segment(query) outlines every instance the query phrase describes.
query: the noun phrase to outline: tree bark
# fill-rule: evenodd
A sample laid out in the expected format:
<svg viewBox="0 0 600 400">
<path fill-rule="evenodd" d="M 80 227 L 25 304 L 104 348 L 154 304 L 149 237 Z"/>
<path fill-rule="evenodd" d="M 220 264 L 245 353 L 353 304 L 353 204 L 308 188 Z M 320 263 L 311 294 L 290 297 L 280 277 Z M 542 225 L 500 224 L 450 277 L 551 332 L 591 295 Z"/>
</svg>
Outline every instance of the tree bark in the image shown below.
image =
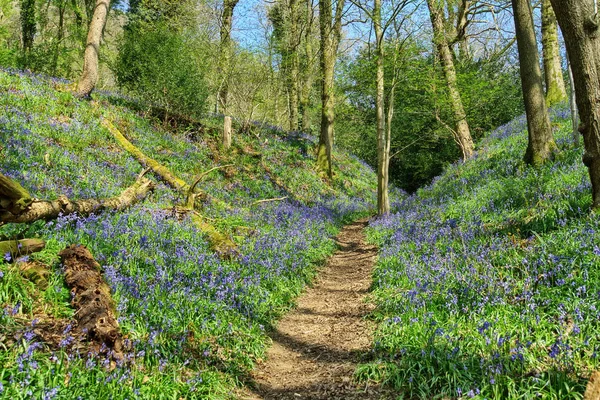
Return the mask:
<svg viewBox="0 0 600 400">
<path fill-rule="evenodd" d="M 545 101 L 540 67 L 531 6 L 529 0 L 512 0 L 513 13 L 515 22 L 516 35 L 518 47 L 521 81 L 527 118 L 529 142 L 524 158 L 525 162 L 532 165 L 540 165 L 551 158 L 556 148 L 553 138 L 548 112 Z"/>
<path fill-rule="evenodd" d="M 222 144 L 225 149 L 227 149 L 231 147 L 232 141 L 232 120 L 231 116 L 226 115 L 224 118 L 224 122 L 223 139 Z"/>
<path fill-rule="evenodd" d="M 108 13 L 110 5 L 110 0 L 97 0 L 92 19 L 89 27 L 84 57 L 84 62 L 83 73 L 77 85 L 76 96 L 82 98 L 87 98 L 91 94 L 97 83 L 99 75 L 98 66 L 99 48 L 103 30 L 106 23 Z"/>
<path fill-rule="evenodd" d="M 374 0 L 373 13 L 372 15 L 376 41 L 376 90 L 377 150 L 378 158 L 377 179 L 378 183 L 377 196 L 377 206 L 379 215 L 389 214 L 388 174 L 389 158 L 389 143 L 387 140 L 385 125 L 385 102 L 384 93 L 385 87 L 384 64 L 384 42 L 381 11 L 381 0 Z"/>
<path fill-rule="evenodd" d="M 29 57 L 32 50 L 36 31 L 35 2 L 35 0 L 21 0 L 21 9 L 20 13 L 22 42 L 25 66 L 29 66 Z"/>
<path fill-rule="evenodd" d="M 8 252 L 13 259 L 19 256 L 25 255 L 40 251 L 44 249 L 46 244 L 44 240 L 38 239 L 21 239 L 23 240 L 0 241 L 0 257 L 4 257 Z"/>
<path fill-rule="evenodd" d="M 224 116 L 229 116 L 228 100 L 229 88 L 229 83 L 231 68 L 231 55 L 232 51 L 231 34 L 234 9 L 239 0 L 223 0 L 223 10 L 220 31 L 220 65 L 221 85 L 218 94 L 218 103 L 221 105 Z M 227 121 L 224 121 L 223 138 L 223 144 L 226 149 L 231 146 L 231 135 L 228 139 L 225 136 L 227 132 L 226 125 Z"/>
<path fill-rule="evenodd" d="M 289 12 L 290 31 L 287 37 L 287 56 L 289 60 L 288 89 L 289 95 L 289 131 L 298 131 L 299 109 L 299 56 L 298 51 L 300 40 L 298 25 L 298 0 L 289 0 L 288 6 Z"/>
<path fill-rule="evenodd" d="M 115 352 L 113 356 L 118 359 L 122 358 L 122 337 L 116 316 L 115 305 L 111 295 L 110 288 L 102 275 L 100 265 L 93 257 L 87 248 L 81 245 L 71 245 L 60 252 L 59 256 L 64 267 L 66 284 L 73 296 L 72 304 L 76 309 L 75 316 L 77 320 L 77 331 L 85 333 L 91 339 L 104 344 Z"/>
<path fill-rule="evenodd" d="M 463 104 L 458 89 L 456 73 L 452 52 L 450 48 L 444 21 L 442 3 L 437 0 L 427 0 L 434 36 L 434 42 L 437 48 L 444 75 L 449 92 L 450 102 L 454 117 L 456 138 L 465 160 L 472 156 L 474 149 L 473 143 Z"/>
<path fill-rule="evenodd" d="M 592 207 L 596 209 L 600 208 L 600 46 L 599 23 L 593 0 L 551 0 L 552 5 L 564 38 L 575 81 L 576 100 L 580 118 L 579 131 L 583 134 L 585 152 L 583 158 L 583 163 L 587 166 L 592 186 Z"/>
<path fill-rule="evenodd" d="M 562 71 L 556 18 L 551 6 L 550 0 L 542 0 L 542 40 L 544 75 L 546 87 L 546 102 L 548 107 L 566 100 L 567 96 Z"/>
<path fill-rule="evenodd" d="M 154 187 L 153 183 L 149 180 L 141 177 L 131 186 L 116 197 L 104 199 L 94 199 L 72 200 L 62 196 L 55 200 L 50 201 L 33 199 L 23 210 L 17 211 L 13 208 L 0 207 L 0 222 L 5 223 L 28 223 L 40 220 L 49 220 L 58 218 L 61 215 L 67 215 L 75 213 L 83 216 L 103 211 L 107 209 L 120 210 L 127 208 L 144 198 Z M 10 179 L 0 174 L 0 180 Z M 26 198 L 31 199 L 28 193 Z M 0 199 L 4 200 L 4 195 Z"/>
<path fill-rule="evenodd" d="M 310 97 L 313 80 L 313 61 L 314 55 L 312 39 L 314 16 L 311 0 L 306 0 L 307 22 L 304 38 L 304 49 L 302 68 L 302 81 L 299 105 L 301 116 L 301 128 L 303 132 L 310 132 Z"/>
<path fill-rule="evenodd" d="M 332 4 L 331 0 L 319 0 L 319 14 L 321 39 L 320 50 L 320 60 L 322 76 L 322 91 L 321 100 L 322 104 L 321 115 L 321 124 L 319 141 L 317 149 L 317 166 L 321 171 L 326 173 L 329 179 L 333 179 L 332 162 L 332 149 L 334 138 L 334 121 L 335 115 L 334 104 L 334 72 L 337 53 L 341 32 L 341 18 L 344 4 L 344 0 L 338 0 L 337 4 L 335 18 L 332 14 Z"/>
</svg>

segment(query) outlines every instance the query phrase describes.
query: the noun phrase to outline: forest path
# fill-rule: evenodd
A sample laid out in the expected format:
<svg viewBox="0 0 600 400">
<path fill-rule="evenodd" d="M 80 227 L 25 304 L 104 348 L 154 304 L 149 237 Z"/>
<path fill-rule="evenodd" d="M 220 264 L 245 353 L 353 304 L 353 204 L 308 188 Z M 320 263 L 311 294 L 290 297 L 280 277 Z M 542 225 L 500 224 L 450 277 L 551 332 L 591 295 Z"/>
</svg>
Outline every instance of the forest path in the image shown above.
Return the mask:
<svg viewBox="0 0 600 400">
<path fill-rule="evenodd" d="M 353 375 L 358 363 L 365 359 L 370 349 L 375 324 L 364 317 L 375 307 L 365 301 L 371 282 L 372 271 L 378 248 L 365 243 L 364 229 L 368 222 L 365 218 L 344 227 L 336 239 L 340 248 L 329 260 L 312 287 L 299 297 L 296 308 L 283 317 L 270 335 L 274 342 L 267 353 L 266 360 L 258 365 L 252 375 L 253 391 L 247 390 L 238 397 L 244 400 L 316 399 L 322 400 L 347 399 L 382 399 L 386 396 L 375 387 L 358 387 L 353 381 Z"/>
</svg>

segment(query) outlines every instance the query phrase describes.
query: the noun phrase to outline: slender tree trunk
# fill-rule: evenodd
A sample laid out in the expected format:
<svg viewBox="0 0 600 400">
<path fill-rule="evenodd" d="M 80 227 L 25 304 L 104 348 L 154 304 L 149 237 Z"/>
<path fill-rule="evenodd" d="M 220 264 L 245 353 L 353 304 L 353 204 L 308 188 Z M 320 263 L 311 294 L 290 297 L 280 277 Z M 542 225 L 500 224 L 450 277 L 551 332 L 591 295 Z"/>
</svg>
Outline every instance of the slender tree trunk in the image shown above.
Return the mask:
<svg viewBox="0 0 600 400">
<path fill-rule="evenodd" d="M 63 44 L 64 34 L 64 24 L 65 2 L 61 0 L 58 5 L 59 10 L 59 19 L 57 37 L 54 50 L 52 65 L 52 75 L 57 77 L 59 55 L 61 48 Z"/>
<path fill-rule="evenodd" d="M 574 77 L 577 105 L 580 117 L 579 132 L 583 135 L 585 152 L 583 158 L 583 163 L 587 166 L 590 176 L 592 187 L 593 208 L 600 208 L 600 34 L 597 14 L 592 0 L 551 0 L 552 5 L 565 40 L 566 47 Z"/>
<path fill-rule="evenodd" d="M 232 50 L 231 35 L 233 11 L 239 0 L 223 0 L 223 7 L 222 22 L 220 30 L 220 65 L 221 85 L 218 96 L 222 111 L 225 117 L 229 117 L 228 100 L 228 94 L 231 65 L 231 54 Z M 232 139 L 231 125 L 227 126 L 227 120 L 224 124 L 222 144 L 226 148 L 230 148 Z"/>
<path fill-rule="evenodd" d="M 548 107 L 568 99 L 563 78 L 558 38 L 558 33 L 556 19 L 549 0 L 542 0 L 542 43 L 546 90 L 546 102 Z"/>
<path fill-rule="evenodd" d="M 333 127 L 335 115 L 334 104 L 334 72 L 338 46 L 341 33 L 341 16 L 344 4 L 344 0 L 338 0 L 336 8 L 335 22 L 332 25 L 332 5 L 331 0 L 319 0 L 321 44 L 322 97 L 321 124 L 320 136 L 317 151 L 317 165 L 320 170 L 327 173 L 329 178 L 333 179 L 332 162 L 332 149 L 334 138 L 334 127 Z"/>
<path fill-rule="evenodd" d="M 32 50 L 36 31 L 35 0 L 21 0 L 21 15 L 20 15 L 22 35 L 22 42 L 24 57 L 24 62 L 25 66 L 29 66 L 30 58 L 30 54 Z"/>
<path fill-rule="evenodd" d="M 389 143 L 388 145 L 385 124 L 385 102 L 384 93 L 385 87 L 384 64 L 384 44 L 383 31 L 381 23 L 381 0 L 374 0 L 373 13 L 373 24 L 376 40 L 376 91 L 377 149 L 378 159 L 377 178 L 378 182 L 377 197 L 377 206 L 379 215 L 389 214 L 388 172 Z"/>
<path fill-rule="evenodd" d="M 307 18 L 307 24 L 304 37 L 304 52 L 303 56 L 304 60 L 302 64 L 302 78 L 300 98 L 301 127 L 303 132 L 310 132 L 310 95 L 313 82 L 313 61 L 314 55 L 312 43 L 312 38 L 314 15 L 313 16 L 312 0 L 305 0 L 306 4 Z"/>
<path fill-rule="evenodd" d="M 434 42 L 437 48 L 444 75 L 449 92 L 450 102 L 454 117 L 456 137 L 458 143 L 462 151 L 465 160 L 471 157 L 474 150 L 473 141 L 470 132 L 469 126 L 466 119 L 466 115 L 457 85 L 457 80 L 452 51 L 449 46 L 443 15 L 442 4 L 437 0 L 427 0 L 434 36 Z"/>
<path fill-rule="evenodd" d="M 84 56 L 84 62 L 83 73 L 78 83 L 77 88 L 76 95 L 82 98 L 89 97 L 96 85 L 99 77 L 98 66 L 99 48 L 103 30 L 106 23 L 108 13 L 110 5 L 110 0 L 97 0 L 92 19 L 89 28 Z"/>
<path fill-rule="evenodd" d="M 553 140 L 549 116 L 544 96 L 541 71 L 539 65 L 539 60 L 531 7 L 529 0 L 512 0 L 513 13 L 515 22 L 516 34 L 519 55 L 520 73 L 527 119 L 529 140 L 524 159 L 528 164 L 539 165 L 551 158 L 556 146 Z"/>
<path fill-rule="evenodd" d="M 298 7 L 297 0 L 289 0 L 290 30 L 287 36 L 288 42 L 288 48 L 287 50 L 290 64 L 288 80 L 289 106 L 289 131 L 298 131 L 298 125 L 299 115 L 298 111 L 299 85 L 299 60 L 298 49 L 300 40 L 298 28 Z"/>
</svg>

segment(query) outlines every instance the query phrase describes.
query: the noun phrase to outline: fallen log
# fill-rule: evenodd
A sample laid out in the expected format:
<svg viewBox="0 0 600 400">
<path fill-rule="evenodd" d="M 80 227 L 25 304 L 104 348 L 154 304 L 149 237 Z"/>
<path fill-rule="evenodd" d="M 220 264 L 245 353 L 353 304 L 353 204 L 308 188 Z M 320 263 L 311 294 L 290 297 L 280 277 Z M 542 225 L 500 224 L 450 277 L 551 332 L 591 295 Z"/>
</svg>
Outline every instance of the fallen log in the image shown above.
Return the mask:
<svg viewBox="0 0 600 400">
<path fill-rule="evenodd" d="M 596 400 L 600 399 L 600 371 L 594 371 L 591 376 L 587 385 L 586 390 L 584 396 L 584 400 Z"/>
<path fill-rule="evenodd" d="M 172 188 L 183 194 L 186 199 L 186 203 L 184 207 L 180 207 L 180 211 L 187 212 L 192 212 L 192 221 L 202 232 L 206 234 L 211 247 L 215 251 L 221 255 L 228 257 L 237 253 L 237 247 L 233 241 L 210 224 L 198 213 L 194 210 L 195 200 L 196 196 L 202 196 L 209 197 L 226 209 L 232 208 L 223 202 L 215 199 L 206 193 L 201 191 L 196 191 L 196 187 L 203 177 L 211 172 L 227 166 L 215 167 L 199 175 L 192 186 L 189 185 L 170 171 L 170 170 L 153 159 L 145 155 L 141 150 L 136 147 L 108 120 L 104 119 L 102 123 L 114 137 L 120 145 L 143 165 L 149 168 L 162 180 Z"/>
<path fill-rule="evenodd" d="M 1 174 L 0 175 L 0 209 L 5 209 L 12 213 L 20 213 L 31 203 L 32 199 L 28 192 L 17 182 Z"/>
<path fill-rule="evenodd" d="M 11 258 L 14 259 L 18 257 L 40 251 L 44 249 L 46 244 L 44 240 L 38 239 L 24 239 L 20 240 L 0 241 L 0 258 L 7 254 L 10 254 Z"/>
<path fill-rule="evenodd" d="M 42 219 L 47 220 L 54 219 L 61 215 L 66 215 L 76 213 L 83 215 L 100 212 L 107 209 L 122 210 L 134 204 L 145 197 L 154 188 L 154 184 L 149 180 L 140 175 L 133 185 L 124 190 L 119 196 L 105 199 L 93 199 L 71 200 L 64 196 L 52 201 L 33 199 L 25 192 L 31 200 L 27 206 L 22 210 L 8 209 L 0 206 L 0 222 L 5 223 L 27 223 Z M 9 179 L 0 173 L 0 178 Z"/>
<path fill-rule="evenodd" d="M 135 146 L 107 119 L 102 119 L 102 125 L 109 130 L 109 131 L 121 146 L 145 167 L 150 168 L 157 176 L 171 187 L 176 190 L 185 192 L 189 189 L 189 185 L 184 181 L 173 174 L 169 169 L 162 165 L 157 161 L 147 156 L 139 149 Z"/>
<path fill-rule="evenodd" d="M 114 351 L 114 358 L 122 358 L 122 338 L 115 312 L 115 305 L 110 292 L 110 288 L 105 281 L 101 273 L 100 265 L 94 258 L 87 248 L 81 245 L 71 245 L 60 252 L 59 256 L 64 267 L 65 281 L 72 294 L 72 305 L 76 309 L 75 316 L 77 323 L 77 331 L 85 334 L 88 338 L 101 344 L 105 344 L 108 348 Z"/>
</svg>

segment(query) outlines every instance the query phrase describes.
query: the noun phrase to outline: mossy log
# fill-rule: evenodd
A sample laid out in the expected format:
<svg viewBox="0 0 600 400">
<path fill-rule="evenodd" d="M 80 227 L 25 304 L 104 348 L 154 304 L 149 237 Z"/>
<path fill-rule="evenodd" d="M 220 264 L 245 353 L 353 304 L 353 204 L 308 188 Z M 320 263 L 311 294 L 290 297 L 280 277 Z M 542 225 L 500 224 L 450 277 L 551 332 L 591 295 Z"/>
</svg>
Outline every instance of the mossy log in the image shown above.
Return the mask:
<svg viewBox="0 0 600 400">
<path fill-rule="evenodd" d="M 201 215 L 194 211 L 194 202 L 196 196 L 212 197 L 205 193 L 196 191 L 196 186 L 201 179 L 209 173 L 223 167 L 216 167 L 207 171 L 199 176 L 191 186 L 171 172 L 170 170 L 153 159 L 147 156 L 139 149 L 135 146 L 109 121 L 105 119 L 101 122 L 109 131 L 121 146 L 144 166 L 149 168 L 162 180 L 172 188 L 183 194 L 186 198 L 186 202 L 185 207 L 181 210 L 192 212 L 192 221 L 202 232 L 206 234 L 212 249 L 221 255 L 227 257 L 237 253 L 237 247 L 234 242 L 225 235 L 220 232 L 212 225 L 205 221 Z M 231 208 L 226 204 L 218 201 L 225 208 Z"/>
<path fill-rule="evenodd" d="M 44 240 L 38 239 L 24 239 L 20 240 L 0 241 L 0 257 L 8 253 L 13 258 L 20 256 L 29 254 L 40 251 L 44 249 L 46 244 Z"/>
<path fill-rule="evenodd" d="M 141 164 L 145 167 L 150 168 L 157 176 L 171 187 L 176 190 L 184 192 L 188 192 L 189 185 L 184 181 L 173 174 L 169 169 L 162 165 L 157 161 L 147 156 L 139 149 L 130 142 L 111 122 L 104 118 L 102 125 L 107 128 L 120 145 L 137 160 Z"/>
<path fill-rule="evenodd" d="M 137 179 L 135 183 L 122 192 L 119 196 L 105 199 L 93 199 L 71 200 L 64 196 L 52 201 L 31 199 L 26 207 L 22 210 L 0 207 L 0 222 L 5 223 L 29 223 L 41 219 L 48 220 L 57 218 L 60 215 L 65 215 L 76 213 L 83 215 L 87 215 L 108 209 L 121 210 L 126 208 L 146 197 L 149 192 L 154 188 L 154 184 L 149 180 L 141 176 Z M 2 193 L 1 199 L 8 199 L 10 195 Z M 0 173 L 0 178 L 11 180 Z M 30 199 L 29 195 L 25 190 L 26 198 Z"/>
<path fill-rule="evenodd" d="M 199 213 L 193 211 L 192 216 L 192 220 L 197 227 L 206 235 L 213 251 L 226 258 L 232 257 L 238 253 L 237 246 L 230 238 L 219 231 L 212 225 L 205 221 Z"/>
<path fill-rule="evenodd" d="M 4 209 L 12 213 L 21 213 L 32 201 L 30 194 L 17 182 L 0 173 L 0 210 Z"/>
<path fill-rule="evenodd" d="M 103 343 L 113 351 L 115 358 L 122 358 L 122 338 L 115 312 L 115 305 L 110 292 L 110 288 L 105 281 L 101 273 L 100 265 L 94 258 L 87 248 L 81 245 L 71 245 L 60 252 L 59 256 L 64 267 L 66 283 L 72 293 L 72 305 L 76 309 L 77 329 L 98 343 Z"/>
</svg>

